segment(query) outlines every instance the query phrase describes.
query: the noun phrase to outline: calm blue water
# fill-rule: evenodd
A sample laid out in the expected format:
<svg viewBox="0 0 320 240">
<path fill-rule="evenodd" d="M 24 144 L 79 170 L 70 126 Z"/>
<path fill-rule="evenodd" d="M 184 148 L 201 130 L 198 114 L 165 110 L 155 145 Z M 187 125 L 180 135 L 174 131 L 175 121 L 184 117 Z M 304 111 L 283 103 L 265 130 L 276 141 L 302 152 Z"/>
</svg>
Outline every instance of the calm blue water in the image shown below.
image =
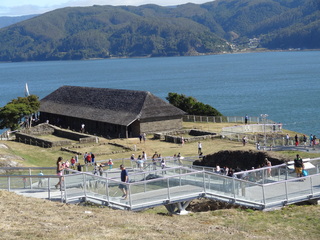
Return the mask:
<svg viewBox="0 0 320 240">
<path fill-rule="evenodd" d="M 0 102 L 0 106 L 3 106 L 13 99 L 24 95 L 25 83 L 28 83 L 30 93 L 35 94 L 42 98 L 63 85 L 68 85 L 113 88 L 141 90 L 149 91 L 162 98 L 166 97 L 169 91 L 195 97 L 200 101 L 211 105 L 227 116 L 259 116 L 263 113 L 267 113 L 272 120 L 283 123 L 285 128 L 304 133 L 320 135 L 319 123 L 320 115 L 318 99 L 320 95 L 320 86 L 319 82 L 320 70 L 320 51 L 311 51 L 309 52 L 275 52 L 235 54 L 189 57 L 151 58 L 98 60 L 84 61 L 63 61 L 41 62 L 7 63 L 0 63 L 0 83 L 2 87 Z"/>
</svg>

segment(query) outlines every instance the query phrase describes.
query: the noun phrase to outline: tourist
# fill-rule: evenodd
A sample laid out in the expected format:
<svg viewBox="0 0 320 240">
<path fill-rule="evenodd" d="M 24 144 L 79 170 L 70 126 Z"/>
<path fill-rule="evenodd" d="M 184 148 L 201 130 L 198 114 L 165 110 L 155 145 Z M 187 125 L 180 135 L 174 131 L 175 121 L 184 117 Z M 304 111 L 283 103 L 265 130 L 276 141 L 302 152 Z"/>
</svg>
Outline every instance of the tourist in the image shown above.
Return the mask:
<svg viewBox="0 0 320 240">
<path fill-rule="evenodd" d="M 202 143 L 200 142 L 198 142 L 198 153 L 199 155 L 202 151 Z"/>
<path fill-rule="evenodd" d="M 167 168 L 166 167 L 166 163 L 164 158 L 162 158 L 160 163 L 161 165 L 161 169 Z M 162 174 L 166 174 L 166 171 L 162 171 Z"/>
<path fill-rule="evenodd" d="M 83 122 L 81 125 L 81 133 L 84 133 L 85 131 L 85 124 Z"/>
<path fill-rule="evenodd" d="M 224 175 L 228 175 L 229 173 L 229 169 L 226 165 L 224 168 Z"/>
<path fill-rule="evenodd" d="M 143 138 L 142 134 L 140 134 L 139 137 L 140 144 L 142 142 L 142 138 Z"/>
<path fill-rule="evenodd" d="M 181 160 L 182 158 L 180 153 L 179 152 L 177 156 L 178 164 L 181 165 L 183 164 Z"/>
<path fill-rule="evenodd" d="M 77 171 L 81 172 L 82 171 L 82 167 L 80 163 L 78 161 L 77 166 Z"/>
<path fill-rule="evenodd" d="M 313 138 L 313 134 L 311 134 L 309 138 L 310 140 L 310 146 L 309 144 L 310 148 L 312 146 Z"/>
<path fill-rule="evenodd" d="M 248 122 L 248 118 L 249 118 L 247 114 L 245 117 L 245 124 L 249 123 Z"/>
<path fill-rule="evenodd" d="M 185 142 L 184 138 L 185 137 L 181 136 L 181 145 L 183 146 Z"/>
<path fill-rule="evenodd" d="M 286 144 L 285 145 L 289 146 L 289 141 L 290 137 L 289 134 L 286 134 Z"/>
<path fill-rule="evenodd" d="M 312 144 L 313 147 L 315 147 L 316 143 L 316 138 L 317 140 L 316 135 L 313 135 Z"/>
<path fill-rule="evenodd" d="M 71 165 L 71 169 L 75 170 L 73 169 L 75 169 L 76 159 L 72 156 L 71 160 L 70 161 Z"/>
<path fill-rule="evenodd" d="M 38 182 L 38 188 L 42 187 L 43 183 L 43 178 L 39 177 Z M 38 175 L 39 176 L 43 176 L 44 175 L 42 171 L 40 171 Z"/>
<path fill-rule="evenodd" d="M 107 164 L 109 166 L 109 170 L 111 170 L 113 166 L 113 162 L 111 158 L 110 158 Z"/>
<path fill-rule="evenodd" d="M 219 165 L 216 165 L 215 173 L 220 174 L 221 173 L 221 169 Z"/>
<path fill-rule="evenodd" d="M 87 154 L 86 160 L 87 164 L 89 164 L 90 165 L 92 160 L 91 155 L 92 154 Z"/>
<path fill-rule="evenodd" d="M 156 166 L 157 162 L 159 156 L 158 155 L 156 151 L 152 157 L 153 169 L 154 170 L 156 170 Z"/>
<path fill-rule="evenodd" d="M 87 154 L 88 156 L 87 152 L 85 152 L 84 157 L 84 163 L 87 164 Z"/>
<path fill-rule="evenodd" d="M 61 188 L 61 183 L 63 180 L 62 174 L 64 167 L 63 163 L 62 162 L 63 158 L 61 157 L 60 156 L 57 160 L 56 165 L 57 169 L 56 167 L 56 172 L 59 177 L 59 181 L 58 182 L 55 186 L 56 190 L 57 189 L 59 185 Z"/>
<path fill-rule="evenodd" d="M 69 174 L 69 170 L 68 172 L 70 165 L 70 163 L 67 159 L 66 162 L 64 164 L 64 168 L 66 168 L 66 169 L 65 173 L 68 174 Z"/>
<path fill-rule="evenodd" d="M 307 142 L 307 138 L 306 135 L 303 135 L 303 144 L 306 149 Z"/>
<path fill-rule="evenodd" d="M 245 146 L 247 142 L 247 139 L 245 135 L 242 139 L 243 146 Z"/>
<path fill-rule="evenodd" d="M 94 175 L 98 175 L 99 171 L 99 167 L 96 162 L 94 165 L 93 173 Z"/>
<path fill-rule="evenodd" d="M 146 141 L 146 133 L 143 133 L 142 137 L 144 142 Z"/>
<path fill-rule="evenodd" d="M 100 164 L 98 169 L 100 176 L 103 176 L 103 169 L 104 165 Z"/>
<path fill-rule="evenodd" d="M 145 161 L 147 160 L 147 155 L 143 150 L 142 155 L 142 160 Z"/>
<path fill-rule="evenodd" d="M 130 182 L 129 181 L 128 173 L 124 166 L 124 165 L 121 164 L 120 166 L 121 172 L 121 182 L 126 183 Z M 119 187 L 123 193 L 122 197 L 124 198 L 122 199 L 127 199 L 127 186 L 128 185 L 120 183 Z"/>
<path fill-rule="evenodd" d="M 296 134 L 294 138 L 295 138 L 295 146 L 298 146 L 299 144 L 298 135 Z"/>
<path fill-rule="evenodd" d="M 137 167 L 141 170 L 143 170 L 143 160 L 141 159 L 141 155 L 139 155 L 137 159 Z"/>
<path fill-rule="evenodd" d="M 260 143 L 258 141 L 256 145 L 258 151 L 259 150 L 261 149 Z"/>
<path fill-rule="evenodd" d="M 131 161 L 135 161 L 135 157 L 133 153 L 130 158 Z"/>
<path fill-rule="evenodd" d="M 92 152 L 91 154 L 91 160 L 92 166 L 95 162 L 95 156 Z"/>
<path fill-rule="evenodd" d="M 265 158 L 265 166 L 268 167 L 267 172 L 267 177 L 271 177 L 271 169 L 272 171 L 271 166 L 272 166 L 271 161 L 268 160 L 268 158 Z"/>
<path fill-rule="evenodd" d="M 303 160 L 302 159 L 299 155 L 300 154 L 297 154 L 295 159 L 294 160 L 294 165 L 295 171 L 297 175 L 297 177 L 302 177 L 302 172 L 304 168 Z"/>
</svg>

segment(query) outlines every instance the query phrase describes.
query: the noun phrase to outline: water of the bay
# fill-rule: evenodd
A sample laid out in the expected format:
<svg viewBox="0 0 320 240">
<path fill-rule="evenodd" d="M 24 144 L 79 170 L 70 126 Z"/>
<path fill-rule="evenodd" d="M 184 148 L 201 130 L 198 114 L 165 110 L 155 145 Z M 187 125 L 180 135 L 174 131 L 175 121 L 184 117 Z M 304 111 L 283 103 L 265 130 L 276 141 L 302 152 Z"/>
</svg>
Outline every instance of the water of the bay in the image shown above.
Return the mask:
<svg viewBox="0 0 320 240">
<path fill-rule="evenodd" d="M 27 82 L 30 93 L 38 95 L 41 99 L 61 86 L 67 85 L 127 89 L 149 91 L 155 95 L 164 99 L 170 91 L 194 97 L 204 103 L 211 105 L 227 116 L 260 116 L 260 114 L 269 114 L 268 118 L 274 121 L 283 123 L 284 128 L 308 134 L 320 134 L 318 120 L 320 116 L 318 98 L 320 91 L 319 77 L 320 73 L 320 51 L 300 52 L 270 52 L 184 57 L 154 58 L 120 59 L 113 59 L 82 61 L 58 61 L 38 62 L 0 63 L 0 83 L 2 87 L 0 102 L 0 106 L 3 106 L 13 99 L 24 95 L 24 87 Z"/>
</svg>

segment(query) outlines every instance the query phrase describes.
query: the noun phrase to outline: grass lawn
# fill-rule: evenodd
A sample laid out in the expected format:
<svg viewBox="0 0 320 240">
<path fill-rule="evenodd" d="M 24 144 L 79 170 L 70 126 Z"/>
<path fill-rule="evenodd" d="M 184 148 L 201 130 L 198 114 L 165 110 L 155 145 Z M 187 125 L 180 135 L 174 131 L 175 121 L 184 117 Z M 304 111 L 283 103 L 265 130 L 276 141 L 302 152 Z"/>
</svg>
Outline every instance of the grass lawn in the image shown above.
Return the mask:
<svg viewBox="0 0 320 240">
<path fill-rule="evenodd" d="M 14 240 L 27 239 L 37 240 L 48 239 L 111 239 L 115 240 L 122 239 L 145 239 L 149 240 L 168 239 L 231 239 L 306 239 L 311 240 L 320 238 L 320 206 L 288 206 L 280 210 L 268 212 L 236 209 L 226 209 L 211 211 L 190 213 L 185 216 L 168 215 L 164 206 L 154 208 L 139 212 L 131 212 L 115 210 L 100 206 L 82 206 L 53 202 L 41 199 L 28 198 L 5 191 L 0 191 L 0 210 L 1 214 L 0 223 L 1 239 L 10 239 Z M 109 140 L 101 139 L 101 145 L 95 144 L 79 145 L 73 149 L 82 152 L 95 152 L 97 160 L 129 158 L 133 152 L 136 157 L 144 150 L 150 158 L 155 151 L 165 156 L 172 156 L 180 152 L 184 156 L 197 156 L 197 142 L 180 145 L 152 139 L 152 135 L 148 135 L 145 143 L 140 143 L 138 138 Z M 58 148 L 43 148 L 10 141 L 11 142 L 2 141 L 8 148 L 0 148 L 0 156 L 11 155 L 18 155 L 24 159 L 18 161 L 25 166 L 55 166 L 56 159 L 61 156 L 65 159 L 70 159 L 72 154 L 62 151 Z M 241 142 L 218 139 L 202 141 L 204 155 L 224 150 L 249 150 L 256 151 L 253 144 L 243 147 Z M 197 127 L 199 129 L 213 131 L 218 133 L 225 124 L 203 123 L 184 123 L 185 128 Z M 107 144 L 108 142 L 117 143 L 131 147 L 136 147 L 136 151 L 123 152 L 123 149 Z M 272 152 L 272 154 L 289 156 L 293 158 L 297 152 L 293 151 L 285 152 Z M 300 153 L 304 157 L 318 157 L 318 154 Z"/>
</svg>

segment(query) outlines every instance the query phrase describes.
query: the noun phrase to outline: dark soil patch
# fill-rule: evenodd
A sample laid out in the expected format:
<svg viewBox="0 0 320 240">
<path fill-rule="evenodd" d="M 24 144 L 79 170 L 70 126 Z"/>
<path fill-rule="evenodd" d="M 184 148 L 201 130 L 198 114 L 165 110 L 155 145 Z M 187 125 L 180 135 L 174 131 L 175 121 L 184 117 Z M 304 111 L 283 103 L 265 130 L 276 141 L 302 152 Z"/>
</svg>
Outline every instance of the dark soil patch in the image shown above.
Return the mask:
<svg viewBox="0 0 320 240">
<path fill-rule="evenodd" d="M 213 200 L 205 199 L 196 199 L 198 200 L 193 200 L 186 209 L 187 211 L 196 212 L 202 212 L 218 210 L 223 209 L 232 209 L 237 208 L 246 209 L 246 208 L 241 206 L 224 202 L 217 201 Z"/>
<path fill-rule="evenodd" d="M 220 151 L 220 152 L 204 156 L 202 160 L 197 160 L 192 164 L 200 166 L 216 167 L 218 164 L 221 168 L 226 166 L 233 169 L 239 169 L 243 170 L 255 168 L 259 168 L 265 166 L 265 157 L 271 162 L 273 166 L 276 165 L 282 164 L 290 159 L 283 158 L 279 158 L 272 156 L 266 152 L 258 151 L 227 151 Z"/>
</svg>

